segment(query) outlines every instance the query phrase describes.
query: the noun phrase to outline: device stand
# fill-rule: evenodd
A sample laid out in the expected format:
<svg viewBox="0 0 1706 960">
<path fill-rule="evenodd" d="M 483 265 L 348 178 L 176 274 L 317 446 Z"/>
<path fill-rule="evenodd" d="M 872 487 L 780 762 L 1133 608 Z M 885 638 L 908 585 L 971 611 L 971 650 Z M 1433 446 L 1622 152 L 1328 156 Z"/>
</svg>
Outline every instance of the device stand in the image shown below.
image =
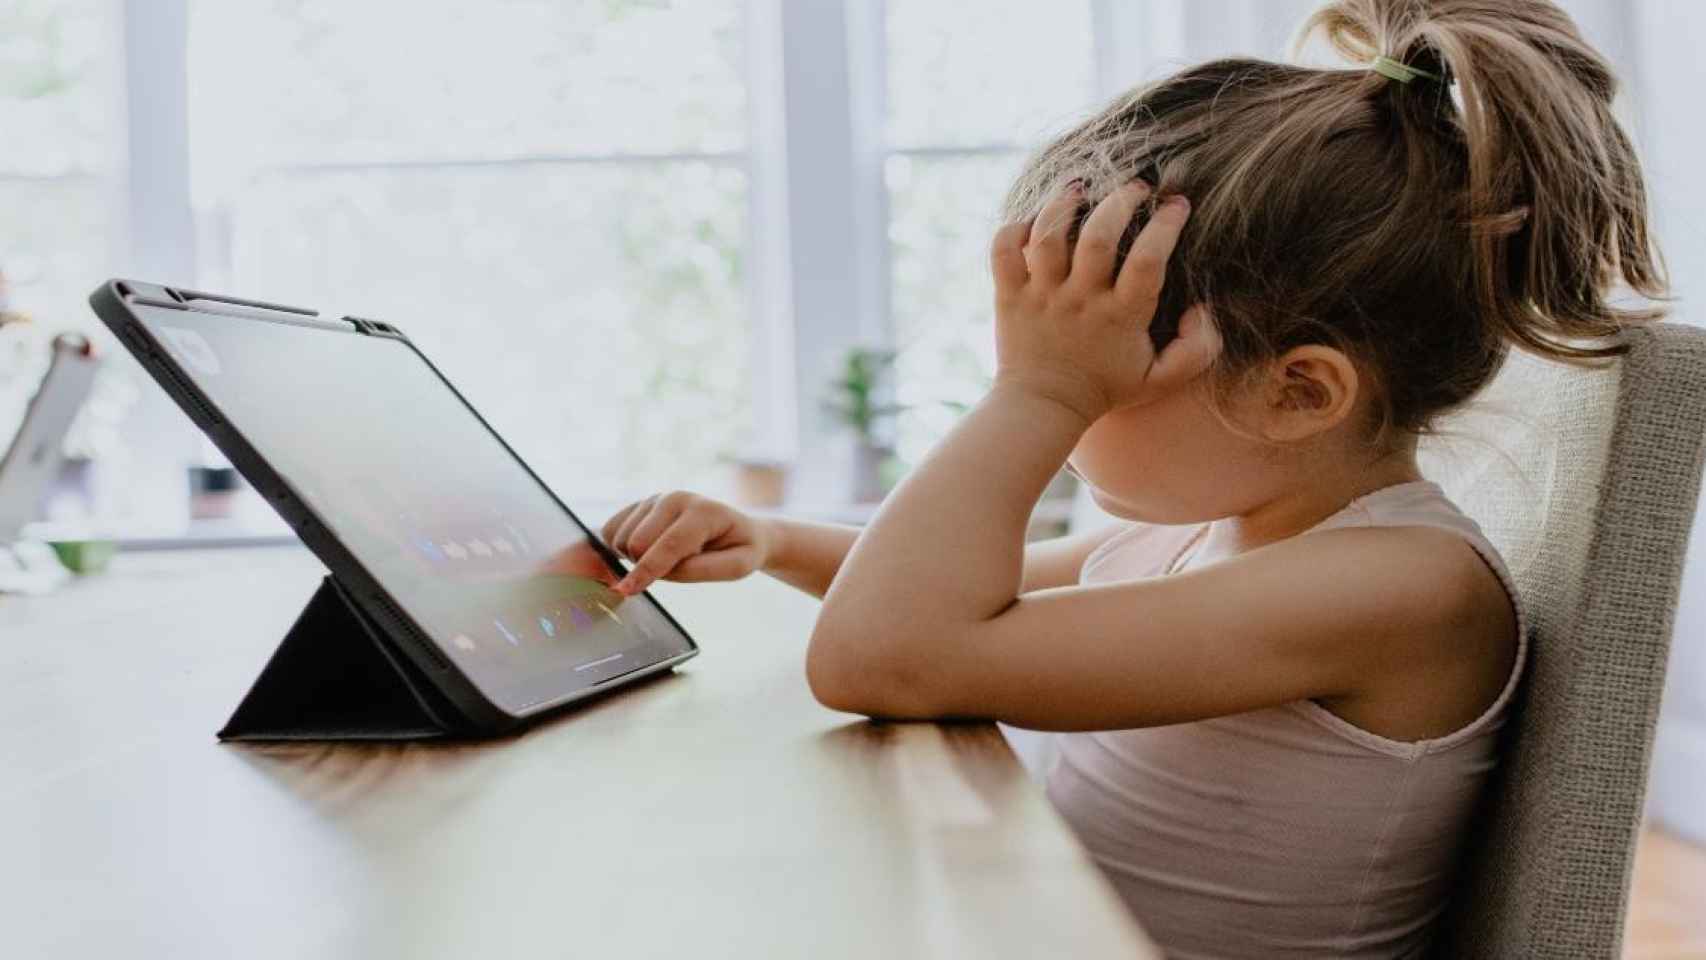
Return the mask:
<svg viewBox="0 0 1706 960">
<path fill-rule="evenodd" d="M 425 682 L 415 679 L 413 667 L 387 647 L 376 628 L 332 575 L 326 576 L 218 737 L 222 740 L 251 741 L 428 739 L 451 735 L 454 726 L 445 719 L 455 716 L 448 704 Z"/>
</svg>

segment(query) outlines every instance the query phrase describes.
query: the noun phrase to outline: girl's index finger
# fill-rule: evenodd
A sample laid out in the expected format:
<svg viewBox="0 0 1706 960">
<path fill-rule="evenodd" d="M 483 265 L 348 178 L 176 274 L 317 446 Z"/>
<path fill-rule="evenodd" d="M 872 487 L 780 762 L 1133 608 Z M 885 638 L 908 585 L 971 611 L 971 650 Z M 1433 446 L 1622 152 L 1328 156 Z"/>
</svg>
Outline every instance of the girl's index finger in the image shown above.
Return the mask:
<svg viewBox="0 0 1706 960">
<path fill-rule="evenodd" d="M 625 576 L 610 588 L 626 597 L 641 593 L 657 580 L 667 575 L 690 551 L 683 548 L 679 540 L 665 536 L 646 548 Z"/>
<path fill-rule="evenodd" d="M 1162 202 L 1156 212 L 1135 239 L 1120 270 L 1115 288 L 1117 295 L 1129 302 L 1152 302 L 1159 299 L 1167 264 L 1190 214 L 1190 205 L 1186 197 L 1175 195 Z"/>
</svg>

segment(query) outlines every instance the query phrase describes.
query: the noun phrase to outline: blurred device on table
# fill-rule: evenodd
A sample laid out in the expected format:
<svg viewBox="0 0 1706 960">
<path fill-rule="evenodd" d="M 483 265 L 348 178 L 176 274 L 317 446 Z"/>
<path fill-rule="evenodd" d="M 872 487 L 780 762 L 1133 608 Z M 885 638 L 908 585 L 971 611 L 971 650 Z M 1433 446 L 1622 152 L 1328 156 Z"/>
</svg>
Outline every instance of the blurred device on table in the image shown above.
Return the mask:
<svg viewBox="0 0 1706 960">
<path fill-rule="evenodd" d="M 89 341 L 80 335 L 62 334 L 51 341 L 52 359 L 0 461 L 0 591 L 37 592 L 51 588 L 69 575 L 46 545 L 21 539 L 26 525 L 40 518 L 40 508 L 63 463 L 65 439 L 92 389 L 99 361 L 95 358 Z"/>
</svg>

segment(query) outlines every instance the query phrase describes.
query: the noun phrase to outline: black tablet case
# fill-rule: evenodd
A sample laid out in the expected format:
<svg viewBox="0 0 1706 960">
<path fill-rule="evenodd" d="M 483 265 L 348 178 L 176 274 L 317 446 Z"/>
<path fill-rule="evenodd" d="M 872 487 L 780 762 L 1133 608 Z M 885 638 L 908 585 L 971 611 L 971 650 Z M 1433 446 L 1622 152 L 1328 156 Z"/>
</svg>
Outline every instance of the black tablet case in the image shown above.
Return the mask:
<svg viewBox="0 0 1706 960">
<path fill-rule="evenodd" d="M 326 576 L 218 737 L 222 740 L 253 741 L 360 739 L 385 740 L 440 738 L 462 732 L 456 709 L 404 658 L 392 653 L 379 631 L 332 575 Z"/>
<path fill-rule="evenodd" d="M 223 740 L 384 740 L 498 736 L 538 718 L 509 717 L 470 688 L 467 703 L 454 699 L 423 671 L 435 666 L 452 675 L 452 665 L 368 576 L 357 562 L 296 498 L 266 462 L 169 363 L 144 362 L 143 366 L 331 569 L 219 736 Z M 144 306 L 183 311 L 192 300 L 197 309 L 292 323 L 324 323 L 313 310 L 117 278 L 102 285 L 89 298 L 96 313 L 138 357 L 156 352 L 129 317 L 127 297 Z M 363 318 L 341 317 L 360 334 L 409 341 L 395 326 Z M 679 663 L 682 658 L 632 675 L 633 680 Z M 660 606 L 658 612 L 681 629 Z M 612 687 L 585 692 L 588 697 Z"/>
</svg>

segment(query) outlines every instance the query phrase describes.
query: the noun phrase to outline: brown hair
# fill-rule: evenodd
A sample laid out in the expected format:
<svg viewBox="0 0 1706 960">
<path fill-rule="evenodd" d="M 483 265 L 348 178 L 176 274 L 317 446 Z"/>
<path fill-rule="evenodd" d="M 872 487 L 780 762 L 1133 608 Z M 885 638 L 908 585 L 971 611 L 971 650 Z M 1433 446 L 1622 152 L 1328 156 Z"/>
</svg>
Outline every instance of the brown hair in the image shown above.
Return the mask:
<svg viewBox="0 0 1706 960">
<path fill-rule="evenodd" d="M 1050 191 L 1067 178 L 1084 178 L 1088 206 L 1133 176 L 1192 199 L 1193 216 L 1172 260 L 1152 334 L 1164 344 L 1187 304 L 1208 303 L 1226 345 L 1214 381 L 1220 387 L 1301 343 L 1328 343 L 1346 351 L 1373 378 L 1380 440 L 1393 428 L 1419 434 L 1477 393 L 1498 370 L 1512 344 L 1547 357 L 1581 362 L 1622 352 L 1620 329 L 1660 315 L 1653 306 L 1619 307 L 1609 297 L 1619 282 L 1652 301 L 1665 295 L 1663 272 L 1648 232 L 1644 183 L 1633 148 L 1610 110 L 1617 80 L 1564 12 L 1546 0 L 1336 0 L 1313 14 L 1299 33 L 1299 45 L 1320 33 L 1358 69 L 1316 69 L 1244 58 L 1204 63 L 1128 93 L 1033 155 L 1005 202 L 1008 220 L 1033 217 Z M 1362 67 L 1378 54 L 1434 75 L 1402 83 Z"/>
</svg>

